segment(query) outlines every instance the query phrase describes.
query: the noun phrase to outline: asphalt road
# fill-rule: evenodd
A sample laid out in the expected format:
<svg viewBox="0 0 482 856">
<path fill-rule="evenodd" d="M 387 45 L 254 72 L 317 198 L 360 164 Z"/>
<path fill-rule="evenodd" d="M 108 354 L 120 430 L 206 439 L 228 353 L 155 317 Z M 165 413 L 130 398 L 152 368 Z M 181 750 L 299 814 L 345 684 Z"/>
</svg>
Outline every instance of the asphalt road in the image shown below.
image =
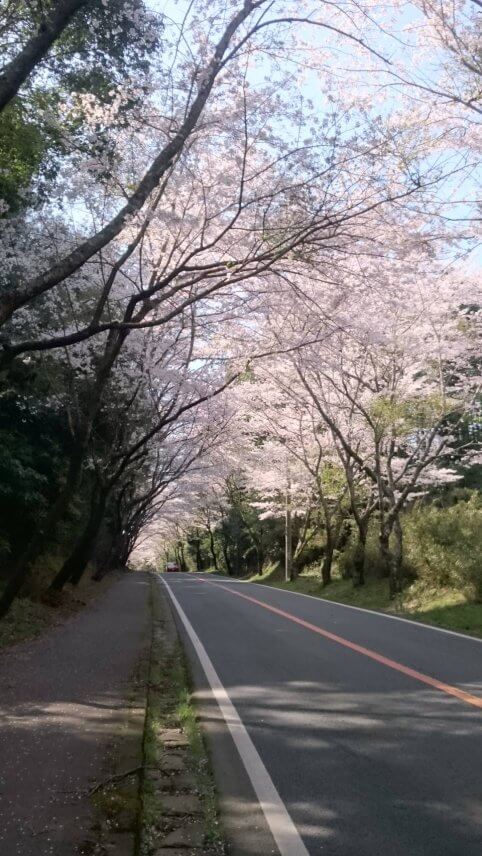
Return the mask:
<svg viewBox="0 0 482 856">
<path fill-rule="evenodd" d="M 144 576 L 132 574 L 114 582 L 107 591 L 77 614 L 36 640 L 23 643 L 1 653 L 0 658 L 0 856 L 75 856 L 83 842 L 91 841 L 92 805 L 85 793 L 93 783 L 106 777 L 106 764 L 113 742 L 119 739 L 125 716 L 132 672 L 147 641 L 149 580 Z"/>
<path fill-rule="evenodd" d="M 310 856 L 482 856 L 482 642 L 376 614 L 267 587 L 232 582 L 222 578 L 169 574 L 164 578 L 202 644 Z M 239 798 L 252 806 L 255 801 L 247 776 L 239 774 Z M 257 856 L 278 852 L 266 830 L 260 835 Z M 236 770 L 234 742 L 225 740 L 225 764 Z M 192 641 L 185 641 L 196 674 L 200 672 L 199 659 Z M 243 822 L 250 825 L 249 811 Z"/>
</svg>

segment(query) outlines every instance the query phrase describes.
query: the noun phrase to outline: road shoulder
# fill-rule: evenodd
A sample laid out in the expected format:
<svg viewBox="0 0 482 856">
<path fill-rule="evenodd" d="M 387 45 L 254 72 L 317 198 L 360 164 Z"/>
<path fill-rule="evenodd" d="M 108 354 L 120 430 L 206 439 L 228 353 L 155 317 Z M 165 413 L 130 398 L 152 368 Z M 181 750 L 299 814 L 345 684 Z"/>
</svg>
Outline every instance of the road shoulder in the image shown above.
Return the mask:
<svg viewBox="0 0 482 856">
<path fill-rule="evenodd" d="M 205 737 L 217 790 L 221 824 L 227 840 L 229 856 L 271 856 L 279 852 L 244 764 L 234 743 L 218 703 L 215 698 L 204 668 L 200 661 L 199 653 L 194 647 L 176 611 L 172 610 L 178 633 L 189 661 L 189 671 L 192 683 L 193 696 L 199 724 Z M 163 593 L 167 601 L 165 589 Z M 169 601 L 170 611 L 172 606 Z"/>
<path fill-rule="evenodd" d="M 141 856 L 176 856 L 181 853 L 185 856 L 226 856 L 226 847 L 219 814 L 216 790 L 197 710 L 193 702 L 190 679 L 185 658 L 169 604 L 154 575 L 151 575 L 151 602 L 153 617 L 148 680 L 148 690 L 144 737 L 144 766 L 141 790 L 142 808 L 138 851 Z"/>
</svg>

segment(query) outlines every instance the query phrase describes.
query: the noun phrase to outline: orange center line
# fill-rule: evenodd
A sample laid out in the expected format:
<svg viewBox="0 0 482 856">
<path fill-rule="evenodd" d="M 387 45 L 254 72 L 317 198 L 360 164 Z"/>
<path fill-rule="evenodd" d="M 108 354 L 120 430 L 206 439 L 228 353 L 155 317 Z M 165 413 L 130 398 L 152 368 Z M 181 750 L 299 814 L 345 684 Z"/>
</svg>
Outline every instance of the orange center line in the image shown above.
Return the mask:
<svg viewBox="0 0 482 856">
<path fill-rule="evenodd" d="M 382 655 L 370 649 L 352 642 L 329 631 L 323 629 L 290 613 L 235 590 L 227 586 L 209 581 L 209 584 L 222 589 L 245 600 L 255 604 L 275 614 L 280 616 L 340 645 L 362 655 L 418 681 L 482 710 L 482 698 L 426 675 Z M 207 583 L 208 581 L 198 578 L 199 582 Z"/>
</svg>

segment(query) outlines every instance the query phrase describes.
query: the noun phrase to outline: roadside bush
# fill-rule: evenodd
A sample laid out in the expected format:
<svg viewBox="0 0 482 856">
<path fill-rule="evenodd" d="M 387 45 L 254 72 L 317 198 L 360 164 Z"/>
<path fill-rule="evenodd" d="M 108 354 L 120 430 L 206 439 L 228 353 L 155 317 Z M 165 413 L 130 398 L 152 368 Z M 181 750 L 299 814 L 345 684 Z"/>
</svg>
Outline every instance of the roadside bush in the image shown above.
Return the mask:
<svg viewBox="0 0 482 856">
<path fill-rule="evenodd" d="M 386 570 L 380 554 L 378 539 L 378 522 L 374 520 L 370 523 L 367 539 L 365 553 L 365 573 L 367 577 L 380 579 L 386 576 Z M 338 561 L 338 567 L 340 574 L 343 578 L 350 578 L 353 576 L 355 567 L 355 558 L 358 547 L 358 535 L 357 531 L 354 527 L 344 550 L 339 554 Z"/>
<path fill-rule="evenodd" d="M 38 558 L 34 564 L 22 591 L 22 595 L 33 600 L 39 600 L 60 568 L 65 557 L 59 554 L 45 553 Z"/>
<path fill-rule="evenodd" d="M 272 581 L 281 581 L 284 579 L 285 573 L 284 567 L 282 563 L 269 560 L 264 564 L 263 569 L 263 577 L 268 579 Z"/>
<path fill-rule="evenodd" d="M 321 539 L 319 535 L 315 535 L 302 549 L 298 555 L 295 554 L 294 562 L 297 569 L 301 569 L 316 563 L 320 564 L 324 551 L 324 547 Z M 284 547 L 283 550 L 279 552 L 284 552 Z"/>
<path fill-rule="evenodd" d="M 475 493 L 466 501 L 460 501 L 450 507 L 438 508 L 431 506 L 413 509 L 404 517 L 405 548 L 408 561 L 413 565 L 419 578 L 430 586 L 463 588 L 473 600 L 482 601 L 482 503 L 479 495 Z"/>
</svg>

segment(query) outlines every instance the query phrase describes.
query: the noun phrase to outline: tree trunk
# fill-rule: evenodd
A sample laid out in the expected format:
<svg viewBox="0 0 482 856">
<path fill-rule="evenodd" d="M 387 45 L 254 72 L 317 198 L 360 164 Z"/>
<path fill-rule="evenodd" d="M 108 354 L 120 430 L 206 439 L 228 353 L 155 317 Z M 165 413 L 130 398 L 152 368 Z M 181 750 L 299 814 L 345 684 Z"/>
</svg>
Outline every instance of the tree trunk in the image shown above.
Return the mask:
<svg viewBox="0 0 482 856">
<path fill-rule="evenodd" d="M 260 546 L 256 547 L 257 569 L 258 575 L 261 576 L 263 572 L 264 556 L 263 551 Z"/>
<path fill-rule="evenodd" d="M 222 548 L 224 560 L 226 565 L 226 569 L 228 574 L 228 576 L 233 576 L 232 566 L 230 560 L 228 551 L 227 546 L 224 540 L 222 542 Z"/>
<path fill-rule="evenodd" d="M 119 555 L 119 563 L 118 568 L 126 568 L 132 548 L 130 539 L 126 539 L 122 549 Z"/>
<path fill-rule="evenodd" d="M 176 559 L 178 563 L 181 572 L 186 572 L 187 568 L 184 553 L 184 546 L 182 541 L 179 541 L 176 546 L 175 551 Z M 168 559 L 168 553 L 166 556 L 166 562 Z"/>
<path fill-rule="evenodd" d="M 339 534 L 336 545 L 337 550 L 342 551 L 344 550 L 349 540 L 351 533 L 351 523 L 349 519 L 344 519 L 341 524 Z"/>
<path fill-rule="evenodd" d="M 196 568 L 197 572 L 201 572 L 203 569 L 201 550 L 200 539 L 197 539 L 195 543 L 196 549 Z"/>
<path fill-rule="evenodd" d="M 322 563 L 321 572 L 322 582 L 323 586 L 329 585 L 332 581 L 331 575 L 334 550 L 334 544 L 331 536 L 327 534 L 327 538 L 324 558 Z"/>
<path fill-rule="evenodd" d="M 44 547 L 45 541 L 67 510 L 74 495 L 79 482 L 84 456 L 84 447 L 78 447 L 72 455 L 65 484 L 62 490 L 48 513 L 44 523 L 35 532 L 23 553 L 15 563 L 13 572 L 0 600 L 0 619 L 7 614 L 14 600 L 20 592 L 27 579 L 31 565 L 39 555 Z"/>
<path fill-rule="evenodd" d="M 217 571 L 218 569 L 218 565 L 215 547 L 214 535 L 211 528 L 209 528 L 210 550 L 212 556 L 214 569 Z"/>
<path fill-rule="evenodd" d="M 183 542 L 180 542 L 179 548 L 180 564 L 180 568 L 182 572 L 187 572 L 187 568 L 185 556 L 184 551 L 184 546 Z"/>
<path fill-rule="evenodd" d="M 389 531 L 383 526 L 379 535 L 379 544 L 383 567 L 383 576 L 390 578 L 390 573 L 391 557 L 389 543 Z"/>
<path fill-rule="evenodd" d="M 14 59 L 4 67 L 0 76 L 0 111 L 4 108 L 13 98 L 38 64 L 45 56 L 53 44 L 60 36 L 75 14 L 81 7 L 86 5 L 86 0 L 59 0 L 45 17 L 37 30 Z"/>
<path fill-rule="evenodd" d="M 285 580 L 289 582 L 294 580 L 293 570 L 292 520 L 291 495 L 290 483 L 288 482 L 286 493 L 285 520 Z"/>
<path fill-rule="evenodd" d="M 365 585 L 365 557 L 366 551 L 367 529 L 366 525 L 360 524 L 358 528 L 358 540 L 355 548 L 354 561 L 353 563 L 354 567 L 353 583 L 354 587 Z"/>
<path fill-rule="evenodd" d="M 93 575 L 92 578 L 95 581 L 100 581 L 111 571 L 122 566 L 123 554 L 125 549 L 123 536 L 120 534 L 114 541 L 108 556 L 102 564 Z"/>
<path fill-rule="evenodd" d="M 234 575 L 238 577 L 241 576 L 242 571 L 241 552 L 240 548 L 239 539 L 236 539 L 235 545 L 234 558 Z"/>
<path fill-rule="evenodd" d="M 390 598 L 392 599 L 401 593 L 403 585 L 402 569 L 403 557 L 403 532 L 398 514 L 395 518 L 393 526 L 394 542 L 390 558 L 390 571 L 389 584 Z"/>
<path fill-rule="evenodd" d="M 81 536 L 70 555 L 66 560 L 49 587 L 49 591 L 61 591 L 64 585 L 70 581 L 74 586 L 80 582 L 92 553 L 103 518 L 107 499 L 107 490 L 95 490 L 88 521 Z"/>
</svg>

